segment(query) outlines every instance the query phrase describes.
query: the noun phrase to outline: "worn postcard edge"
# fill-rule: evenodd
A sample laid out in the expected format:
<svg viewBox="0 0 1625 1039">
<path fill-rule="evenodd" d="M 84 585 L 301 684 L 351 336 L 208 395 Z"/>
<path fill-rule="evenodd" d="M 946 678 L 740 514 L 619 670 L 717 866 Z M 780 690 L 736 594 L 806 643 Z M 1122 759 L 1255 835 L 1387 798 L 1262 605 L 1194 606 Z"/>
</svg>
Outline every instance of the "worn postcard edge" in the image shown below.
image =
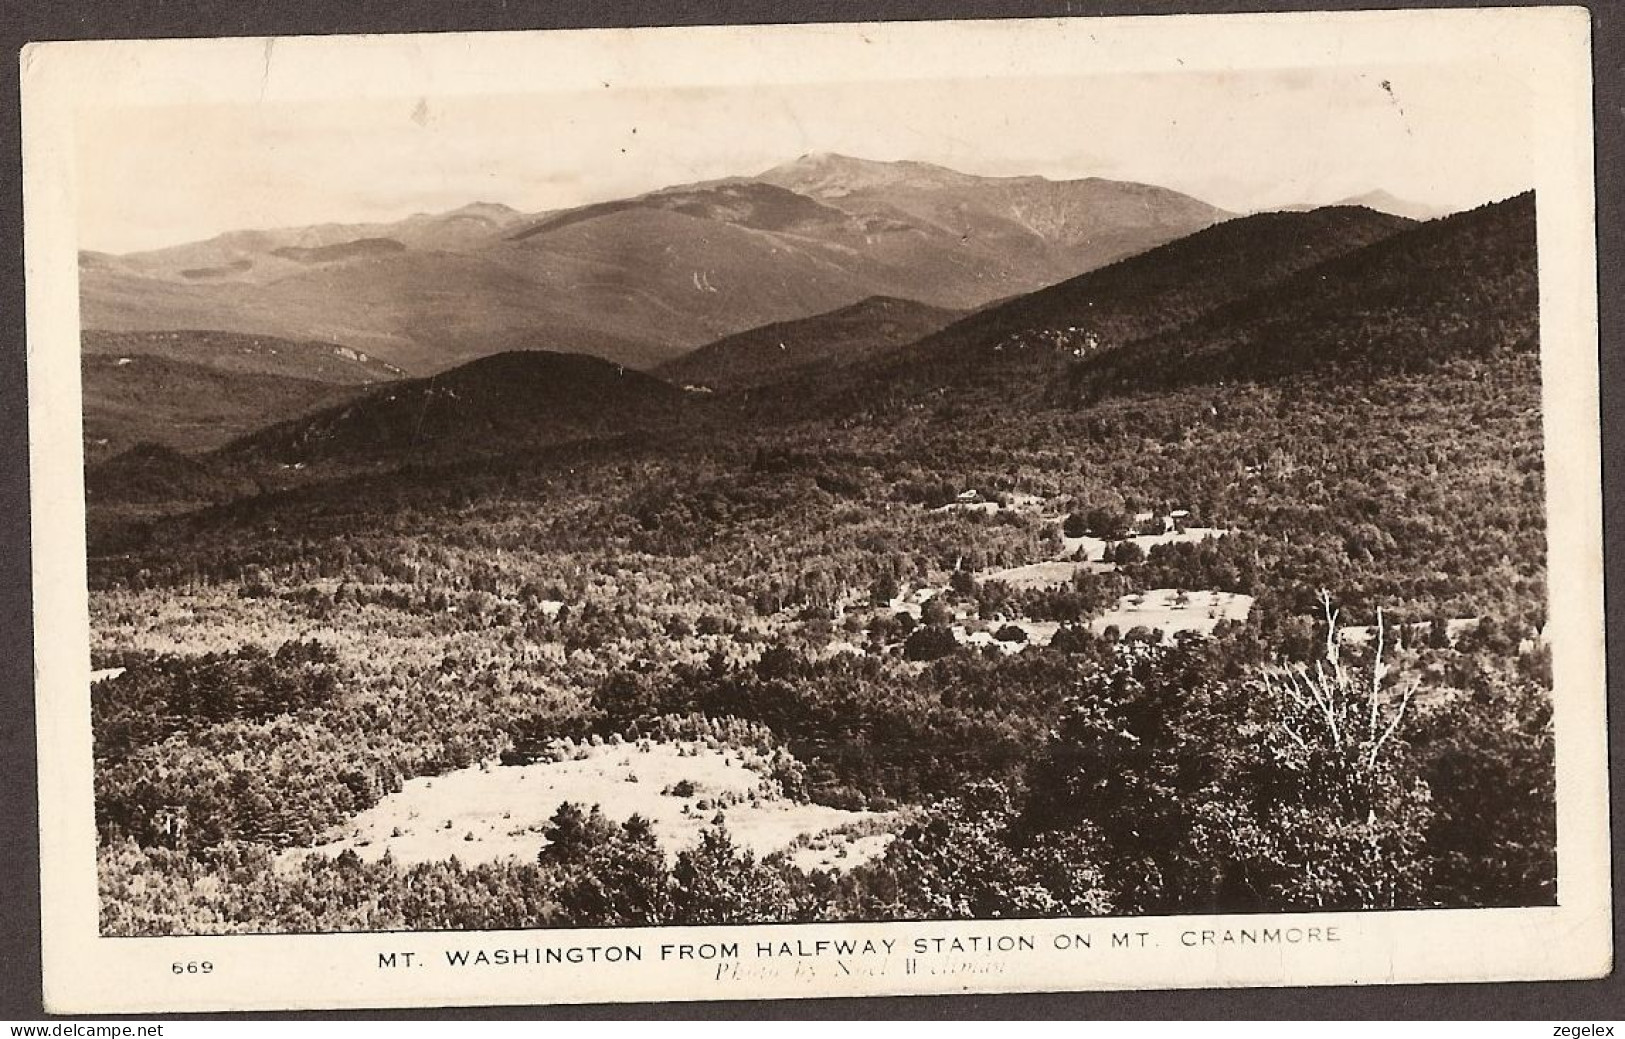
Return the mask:
<svg viewBox="0 0 1625 1039">
<path fill-rule="evenodd" d="M 30 44 L 21 55 L 32 513 L 44 992 L 53 1013 L 305 1009 L 1164 988 L 1599 978 L 1611 969 L 1594 205 L 1588 13 L 1582 7 L 1052 20 L 729 27 L 234 40 L 120 41 Z M 995 75 L 1000 67 L 1055 75 L 1174 70 L 1175 59 L 1245 67 L 1314 63 L 1446 61 L 1472 53 L 1520 63 L 1534 94 L 1548 530 L 1558 765 L 1559 906 L 1552 908 L 1258 916 L 756 926 L 559 931 L 140 938 L 99 937 L 88 703 L 89 639 L 80 394 L 74 132 L 79 112 L 102 105 L 197 103 L 269 89 L 279 101 L 442 91 L 471 94 L 570 87 L 612 64 L 618 74 L 657 86 L 696 82 L 948 76 L 957 66 Z M 445 967 L 446 950 L 637 946 L 642 961 L 477 969 Z M 900 959 L 917 939 L 1031 937 L 1036 950 L 963 955 L 953 971 L 906 970 Z M 860 957 L 849 975 L 817 955 L 783 961 L 753 957 L 757 943 L 813 943 L 838 937 L 896 942 L 890 963 Z M 1246 950 L 1188 947 L 1184 935 L 1241 926 L 1333 930 L 1337 941 Z M 738 944 L 743 975 L 722 980 L 715 961 L 674 958 L 680 946 Z M 314 77 L 271 77 L 273 57 L 324 70 Z M 207 977 L 174 972 L 175 965 L 207 959 L 217 966 Z M 415 968 L 382 967 L 383 957 L 410 954 Z M 899 66 L 890 46 L 908 45 L 912 63 Z M 525 61 L 540 50 L 555 60 L 546 66 Z"/>
</svg>

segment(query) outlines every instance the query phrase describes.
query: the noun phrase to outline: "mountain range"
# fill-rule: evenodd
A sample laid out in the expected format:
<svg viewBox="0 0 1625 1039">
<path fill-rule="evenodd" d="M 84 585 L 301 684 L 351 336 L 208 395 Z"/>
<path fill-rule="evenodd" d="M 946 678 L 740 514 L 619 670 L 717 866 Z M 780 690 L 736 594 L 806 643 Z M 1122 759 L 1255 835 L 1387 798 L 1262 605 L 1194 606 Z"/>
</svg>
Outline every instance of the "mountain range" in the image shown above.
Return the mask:
<svg viewBox="0 0 1625 1039">
<path fill-rule="evenodd" d="M 1079 408 L 1102 395 L 1329 373 L 1354 380 L 1421 370 L 1461 357 L 1535 349 L 1534 196 L 1526 195 L 1437 221 L 1419 223 L 1357 207 L 1257 214 L 1224 223 L 1073 279 L 962 316 L 906 300 L 873 298 L 798 322 L 775 324 L 721 340 L 652 376 L 601 358 L 544 351 L 513 352 L 481 359 L 430 377 L 351 387 L 344 398 L 247 434 L 198 461 L 230 471 L 237 487 L 246 473 L 296 469 L 303 479 L 327 479 L 409 463 L 441 465 L 510 458 L 555 445 L 629 436 L 666 438 L 802 424 L 888 423 L 913 410 Z M 134 465 L 145 479 L 199 480 L 193 465 L 147 452 L 106 462 L 96 485 L 113 486 L 107 472 Z"/>
<path fill-rule="evenodd" d="M 80 256 L 82 323 L 88 330 L 125 332 L 200 329 L 337 343 L 419 376 L 486 355 L 520 349 L 593 354 L 630 367 L 650 368 L 729 334 L 828 312 L 880 294 L 959 311 L 1032 290 L 1192 233 L 1232 215 L 1184 194 L 1148 185 L 1097 179 L 1054 181 L 1039 177 L 978 177 L 923 163 L 887 163 L 818 153 L 756 175 L 670 187 L 639 196 L 543 214 L 526 214 L 489 202 L 385 224 L 331 224 L 276 230 L 231 232 L 200 242 L 123 256 L 87 251 Z"/>
<path fill-rule="evenodd" d="M 923 163 L 879 163 L 826 154 L 805 156 L 757 175 L 675 187 L 543 215 L 482 203 L 396 222 L 243 232 L 140 255 L 83 254 L 85 450 L 104 490 L 126 466 L 147 486 L 185 485 L 189 499 L 224 464 L 237 490 L 270 471 L 276 484 L 415 461 L 432 464 L 628 434 L 850 420 L 950 402 L 1024 408 L 1172 384 L 1281 377 L 1331 364 L 1403 371 L 1481 347 L 1485 327 L 1497 343 L 1533 341 L 1520 316 L 1533 312 L 1533 196 L 1427 223 L 1357 204 L 1233 216 L 1163 188 L 1109 181 L 978 177 Z M 231 330 L 267 318 L 286 332 Z M 620 354 L 635 332 L 642 368 Z"/>
</svg>

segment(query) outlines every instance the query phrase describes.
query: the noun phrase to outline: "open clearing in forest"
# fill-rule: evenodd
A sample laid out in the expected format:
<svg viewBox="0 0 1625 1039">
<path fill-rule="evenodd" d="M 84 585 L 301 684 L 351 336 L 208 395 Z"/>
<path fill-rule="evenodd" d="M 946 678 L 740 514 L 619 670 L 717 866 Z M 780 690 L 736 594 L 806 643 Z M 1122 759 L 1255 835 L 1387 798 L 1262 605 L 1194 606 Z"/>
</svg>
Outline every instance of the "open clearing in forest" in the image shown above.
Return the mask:
<svg viewBox="0 0 1625 1039">
<path fill-rule="evenodd" d="M 515 766 L 486 763 L 442 775 L 415 779 L 348 823 L 328 843 L 287 853 L 336 855 L 348 848 L 366 860 L 380 859 L 387 850 L 400 865 L 456 858 L 466 865 L 514 859 L 533 860 L 545 842 L 541 832 L 562 802 L 600 806 L 606 817 L 620 822 L 637 813 L 650 820 L 659 843 L 670 857 L 693 845 L 721 810 L 734 843 L 762 856 L 785 848 L 804 836 L 819 836 L 843 826 L 884 818 L 878 813 L 850 811 L 786 800 L 764 775 L 744 765 L 738 752 L 681 741 L 611 744 L 574 748 L 572 759 Z M 890 835 L 852 840 L 837 834 L 819 842 L 822 850 L 799 849 L 793 859 L 808 868 L 849 868 L 884 850 Z M 664 791 L 686 780 L 694 793 L 684 798 Z"/>
<path fill-rule="evenodd" d="M 1020 652 L 1030 646 L 1048 645 L 1060 627 L 1059 623 L 1051 621 L 1039 621 L 1022 618 L 990 621 L 987 630 L 969 631 L 962 626 L 956 626 L 952 629 L 956 638 L 961 644 L 979 648 L 994 647 L 1008 654 Z M 1002 641 L 996 638 L 996 633 L 1007 627 L 1019 628 L 1027 634 L 1026 641 Z"/>
<path fill-rule="evenodd" d="M 1121 597 L 1115 607 L 1090 622 L 1090 628 L 1097 634 L 1114 625 L 1123 634 L 1136 627 L 1159 629 L 1169 637 L 1184 630 L 1209 635 L 1221 620 L 1246 621 L 1254 601 L 1252 596 L 1214 591 L 1189 591 L 1183 604 L 1179 603 L 1180 589 L 1160 588 Z"/>
<path fill-rule="evenodd" d="M 1119 539 L 1136 544 L 1147 554 L 1156 546 L 1168 544 L 1193 543 L 1224 536 L 1229 532 L 1223 529 L 1206 527 L 1191 527 L 1184 530 L 1165 533 L 1141 535 Z M 1098 562 L 1102 560 L 1108 547 L 1118 542 L 1088 536 L 1074 537 L 1061 536 L 1062 548 L 1060 558 L 1067 560 L 1083 549 L 1089 561 Z M 1080 554 L 1079 559 L 1086 558 Z"/>
<path fill-rule="evenodd" d="M 962 500 L 948 503 L 928 510 L 934 513 L 965 512 L 978 512 L 992 517 L 1002 512 L 1040 514 L 1044 505 L 1044 500 L 1034 495 L 1017 492 L 1002 496 L 1004 501 L 995 500 L 986 500 L 978 496 L 972 500 Z"/>
<path fill-rule="evenodd" d="M 1094 562 L 1084 563 L 1060 560 L 1051 560 L 1002 569 L 981 571 L 976 575 L 980 581 L 999 581 L 1017 590 L 1033 590 L 1053 587 L 1070 583 L 1078 570 L 1085 569 L 1095 572 L 1106 571 L 1116 568 L 1114 564 Z"/>
</svg>

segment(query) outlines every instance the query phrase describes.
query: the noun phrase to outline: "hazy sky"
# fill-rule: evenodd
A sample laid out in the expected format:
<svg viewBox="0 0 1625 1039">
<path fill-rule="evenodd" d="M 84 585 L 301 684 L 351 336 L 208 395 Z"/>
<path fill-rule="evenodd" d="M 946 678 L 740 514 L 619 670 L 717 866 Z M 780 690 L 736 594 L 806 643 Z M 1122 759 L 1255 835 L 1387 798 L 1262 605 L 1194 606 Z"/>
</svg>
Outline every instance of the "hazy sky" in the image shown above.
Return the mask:
<svg viewBox="0 0 1625 1039">
<path fill-rule="evenodd" d="M 1518 193 L 1532 184 L 1525 87 L 1492 65 L 1400 65 L 1378 69 L 1336 68 L 1024 78 L 998 77 L 677 89 L 619 88 L 501 95 L 110 108 L 85 114 L 78 137 L 81 246 L 119 253 L 200 239 L 232 229 L 389 220 L 485 200 L 537 212 L 632 194 L 675 183 L 756 172 L 810 151 L 933 162 L 973 173 L 1130 179 L 1172 187 L 1237 212 L 1299 202 L 1328 202 L 1381 187 L 1404 199 L 1457 209 Z"/>
</svg>

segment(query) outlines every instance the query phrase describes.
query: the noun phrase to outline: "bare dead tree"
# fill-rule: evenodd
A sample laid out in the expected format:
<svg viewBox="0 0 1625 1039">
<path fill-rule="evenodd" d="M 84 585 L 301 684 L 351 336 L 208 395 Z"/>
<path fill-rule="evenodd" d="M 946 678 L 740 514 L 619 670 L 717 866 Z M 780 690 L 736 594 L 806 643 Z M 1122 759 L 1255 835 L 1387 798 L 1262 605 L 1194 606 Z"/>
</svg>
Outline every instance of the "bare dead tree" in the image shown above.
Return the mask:
<svg viewBox="0 0 1625 1039">
<path fill-rule="evenodd" d="M 1318 755 L 1327 753 L 1346 760 L 1361 774 L 1374 772 L 1403 721 L 1419 683 L 1413 678 L 1397 688 L 1383 688 L 1390 669 L 1386 661 L 1386 622 L 1379 606 L 1374 633 L 1375 644 L 1372 662 L 1364 668 L 1344 662 L 1338 630 L 1339 611 L 1333 607 L 1329 593 L 1322 589 L 1318 595 L 1327 629 L 1323 654 L 1312 666 L 1301 663 L 1277 666 L 1264 672 L 1262 682 L 1267 691 L 1289 707 L 1280 716 L 1281 731 L 1296 751 L 1285 756 L 1288 768 L 1307 769 Z"/>
<path fill-rule="evenodd" d="M 1276 853 L 1295 878 L 1292 882 L 1314 902 L 1338 906 L 1392 907 L 1411 896 L 1421 864 L 1417 851 L 1426 799 L 1395 755 L 1402 726 L 1419 683 L 1413 675 L 1396 684 L 1390 681 L 1386 621 L 1379 608 L 1369 664 L 1347 661 L 1338 628 L 1339 612 L 1325 590 L 1318 595 L 1326 627 L 1323 653 L 1311 664 L 1297 663 L 1273 666 L 1259 677 L 1262 689 L 1275 706 L 1265 736 L 1277 765 L 1298 778 L 1298 797 L 1275 806 Z"/>
</svg>

